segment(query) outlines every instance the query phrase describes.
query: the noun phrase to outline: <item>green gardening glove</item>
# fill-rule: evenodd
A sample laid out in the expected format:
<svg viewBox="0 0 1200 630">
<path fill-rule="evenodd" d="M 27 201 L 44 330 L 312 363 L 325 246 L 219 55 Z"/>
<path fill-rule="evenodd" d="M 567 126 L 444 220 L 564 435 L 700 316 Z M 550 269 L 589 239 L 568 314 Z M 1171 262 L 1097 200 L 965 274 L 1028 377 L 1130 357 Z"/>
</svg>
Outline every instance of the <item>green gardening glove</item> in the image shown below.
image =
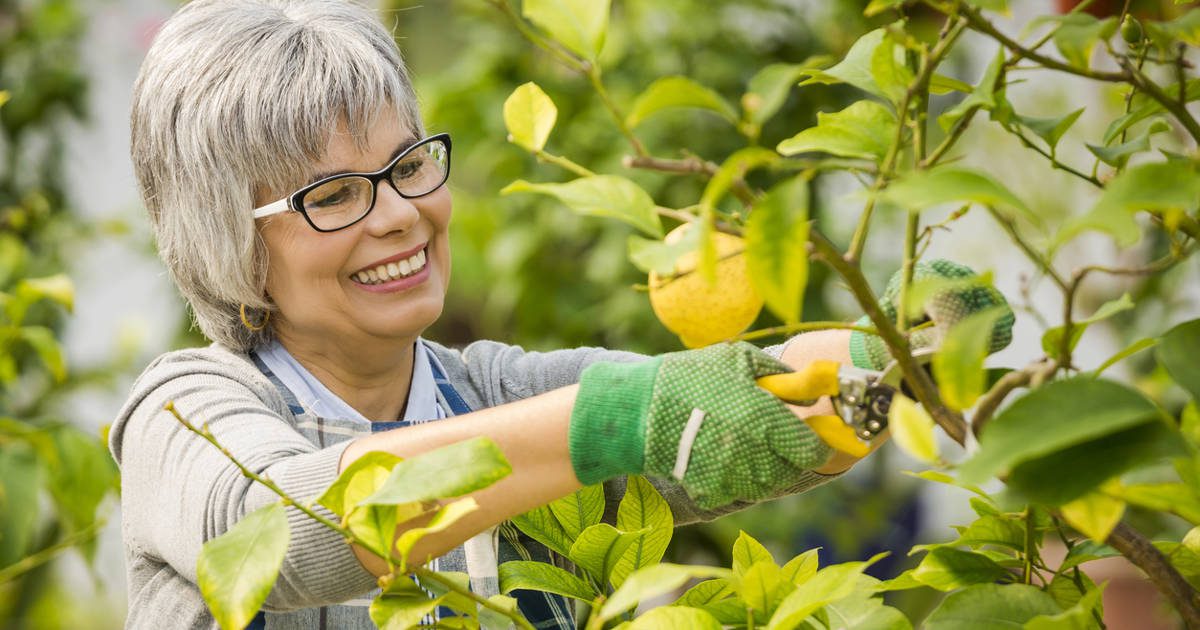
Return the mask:
<svg viewBox="0 0 1200 630">
<path fill-rule="evenodd" d="M 1002 306 L 1006 311 L 993 325 L 989 347 L 989 355 L 1006 347 L 1011 341 L 1014 316 L 1004 297 L 992 287 L 976 286 L 963 289 L 947 290 L 934 294 L 925 306 L 925 313 L 934 326 L 913 333 L 909 340 L 913 349 L 936 346 L 952 326 L 968 316 L 994 306 Z M 876 370 L 883 370 L 892 359 L 882 337 L 855 331 L 850 336 L 850 351 L 853 364 L 857 367 Z M 960 279 L 976 275 L 970 268 L 944 259 L 916 262 L 913 275 L 913 282 L 930 278 Z M 880 307 L 891 321 L 896 321 L 902 275 L 898 271 L 890 280 L 880 301 Z M 870 319 L 865 316 L 856 323 L 863 326 L 872 326 Z"/>
<path fill-rule="evenodd" d="M 676 479 L 701 508 L 710 509 L 739 500 L 762 500 L 801 483 L 808 471 L 825 463 L 832 450 L 778 398 L 755 385 L 756 377 L 792 371 L 752 345 L 744 342 L 666 354 L 638 363 L 595 363 L 583 371 L 569 429 L 570 456 L 577 478 L 586 485 L 628 474 L 645 474 Z"/>
</svg>

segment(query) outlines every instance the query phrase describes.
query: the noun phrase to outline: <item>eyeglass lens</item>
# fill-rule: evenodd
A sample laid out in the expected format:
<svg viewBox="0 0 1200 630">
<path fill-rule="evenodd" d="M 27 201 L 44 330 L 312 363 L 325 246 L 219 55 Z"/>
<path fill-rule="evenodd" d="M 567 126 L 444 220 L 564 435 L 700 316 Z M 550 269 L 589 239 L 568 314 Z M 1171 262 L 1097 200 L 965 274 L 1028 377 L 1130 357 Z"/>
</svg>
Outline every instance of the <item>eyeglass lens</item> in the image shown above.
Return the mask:
<svg viewBox="0 0 1200 630">
<path fill-rule="evenodd" d="M 323 230 L 335 230 L 353 223 L 369 212 L 374 202 L 375 186 L 371 180 L 363 176 L 349 175 L 330 180 L 306 192 L 301 201 L 306 215 L 315 226 Z M 431 140 L 409 150 L 392 166 L 388 179 L 397 191 L 407 198 L 417 197 L 430 193 L 442 185 L 448 174 L 448 149 L 442 140 Z"/>
</svg>

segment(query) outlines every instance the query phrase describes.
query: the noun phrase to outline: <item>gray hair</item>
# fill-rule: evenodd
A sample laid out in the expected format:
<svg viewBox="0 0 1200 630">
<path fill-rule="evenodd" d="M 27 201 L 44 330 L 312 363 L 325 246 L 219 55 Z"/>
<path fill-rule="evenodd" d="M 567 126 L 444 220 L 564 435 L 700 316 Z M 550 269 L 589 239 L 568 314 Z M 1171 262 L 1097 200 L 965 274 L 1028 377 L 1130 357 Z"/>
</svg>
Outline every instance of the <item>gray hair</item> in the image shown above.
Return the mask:
<svg viewBox="0 0 1200 630">
<path fill-rule="evenodd" d="M 249 351 L 272 338 L 269 326 L 257 332 L 244 325 L 239 310 L 244 304 L 253 324 L 268 316 L 273 307 L 265 293 L 267 255 L 252 218 L 256 190 L 291 191 L 308 182 L 332 135 L 343 123 L 360 149 L 367 145 L 367 133 L 379 115 L 399 115 L 419 137 L 424 133 L 413 89 L 394 39 L 369 9 L 343 0 L 195 0 L 178 11 L 160 30 L 143 63 L 134 90 L 131 117 L 131 154 L 142 197 L 154 228 L 158 251 L 179 290 L 190 305 L 197 325 L 208 338 L 237 351 Z"/>
</svg>

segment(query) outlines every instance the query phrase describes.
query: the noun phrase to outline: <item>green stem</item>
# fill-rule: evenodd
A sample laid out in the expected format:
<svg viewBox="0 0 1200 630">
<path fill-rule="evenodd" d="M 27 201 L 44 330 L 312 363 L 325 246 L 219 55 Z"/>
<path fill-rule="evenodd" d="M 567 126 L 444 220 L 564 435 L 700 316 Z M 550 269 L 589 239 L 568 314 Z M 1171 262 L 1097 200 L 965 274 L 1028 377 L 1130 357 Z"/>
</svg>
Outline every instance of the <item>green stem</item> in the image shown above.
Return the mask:
<svg viewBox="0 0 1200 630">
<path fill-rule="evenodd" d="M 610 96 L 602 81 L 601 71 L 598 65 L 590 64 L 586 67 L 586 73 L 595 90 L 600 97 L 603 103 L 613 117 L 621 133 L 627 138 L 637 155 L 643 157 L 649 156 L 648 151 L 627 125 L 624 116 Z"/>
<path fill-rule="evenodd" d="M 575 174 L 580 177 L 590 177 L 595 175 L 594 172 L 565 157 L 552 154 L 541 149 L 535 150 L 535 156 L 540 160 L 558 166 Z"/>
<path fill-rule="evenodd" d="M 369 543 L 360 538 L 349 529 L 321 515 L 289 495 L 271 480 L 256 473 L 245 466 L 225 447 L 216 438 L 206 427 L 199 428 L 183 417 L 176 408 L 173 401 L 168 401 L 164 406 L 185 428 L 212 444 L 248 478 L 266 487 L 282 499 L 284 505 L 293 507 L 327 528 L 340 534 L 348 543 L 355 544 L 364 549 L 370 551 Z M 478 595 L 460 587 L 451 580 L 422 567 L 405 567 L 405 570 L 414 574 L 423 579 L 435 581 L 452 591 L 470 599 L 477 604 L 506 616 L 515 624 L 525 630 L 536 630 L 519 612 L 514 613 Z M 394 570 L 394 559 L 381 556 Z"/>
<path fill-rule="evenodd" d="M 10 582 L 19 576 L 40 566 L 52 560 L 61 553 L 69 549 L 94 538 L 103 526 L 105 521 L 99 520 L 84 528 L 65 537 L 61 541 L 22 558 L 16 562 L 0 569 L 0 585 Z"/>
<path fill-rule="evenodd" d="M 842 330 L 857 331 L 869 334 L 876 334 L 875 328 L 857 326 L 835 321 L 811 321 L 759 329 L 739 335 L 730 340 L 735 341 L 749 341 L 774 336 L 789 336 L 800 333 L 821 330 Z"/>
<path fill-rule="evenodd" d="M 1022 580 L 1023 584 L 1031 584 L 1032 580 L 1032 561 L 1035 550 L 1034 536 L 1035 526 L 1032 508 L 1027 506 L 1024 513 L 1025 528 L 1023 561 L 1024 561 Z"/>
<path fill-rule="evenodd" d="M 507 0 L 486 0 L 491 4 L 505 14 L 523 36 L 533 44 L 545 50 L 569 68 L 582 73 L 586 72 L 585 63 L 553 41 L 546 38 L 529 27 L 525 20 L 520 16 Z"/>
</svg>

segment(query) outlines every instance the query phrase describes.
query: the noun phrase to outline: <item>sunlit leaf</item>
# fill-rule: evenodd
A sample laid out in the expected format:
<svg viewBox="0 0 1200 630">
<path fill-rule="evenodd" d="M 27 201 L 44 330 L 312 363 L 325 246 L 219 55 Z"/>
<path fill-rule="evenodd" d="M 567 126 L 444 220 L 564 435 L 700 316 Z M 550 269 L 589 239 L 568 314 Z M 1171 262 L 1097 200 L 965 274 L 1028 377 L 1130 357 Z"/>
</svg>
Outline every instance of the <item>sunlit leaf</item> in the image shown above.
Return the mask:
<svg viewBox="0 0 1200 630">
<path fill-rule="evenodd" d="M 1141 231 L 1134 219 L 1134 214 L 1139 211 L 1190 211 L 1200 205 L 1200 179 L 1194 165 L 1178 162 L 1143 164 L 1131 167 L 1117 175 L 1108 185 L 1095 206 L 1086 214 L 1072 219 L 1061 230 L 1059 241 L 1064 242 L 1080 232 L 1088 229 L 1102 231 L 1110 235 L 1123 247 L 1131 246 L 1140 239 Z"/>
<path fill-rule="evenodd" d="M 1058 614 L 1044 614 L 1033 618 L 1025 623 L 1024 630 L 1091 630 L 1096 627 L 1096 615 L 1101 607 L 1101 597 L 1106 584 L 1090 589 L 1071 607 Z M 1072 584 L 1072 588 L 1079 588 Z"/>
<path fill-rule="evenodd" d="M 1073 351 L 1084 332 L 1091 324 L 1101 321 L 1121 312 L 1133 309 L 1135 305 L 1127 292 L 1122 297 L 1105 303 L 1090 317 L 1073 322 L 1069 347 Z M 1043 350 L 1054 359 L 1059 357 L 1064 330 L 1062 326 L 1048 329 L 1044 334 L 1041 341 Z"/>
<path fill-rule="evenodd" d="M 643 477 L 634 475 L 627 478 L 626 491 L 618 507 L 617 528 L 624 532 L 645 531 L 644 535 L 628 549 L 615 566 L 610 577 L 614 587 L 619 587 L 627 576 L 636 570 L 660 561 L 671 539 L 674 527 L 674 520 L 670 507 L 654 487 Z"/>
<path fill-rule="evenodd" d="M 780 628 L 793 628 L 822 607 L 851 595 L 854 591 L 857 578 L 864 570 L 888 554 L 882 553 L 862 562 L 853 562 L 834 565 L 819 570 L 816 575 L 788 595 L 778 607 L 768 626 L 768 630 L 776 630 Z"/>
<path fill-rule="evenodd" d="M 873 597 L 874 587 L 878 585 L 878 581 L 868 576 L 858 576 L 859 583 L 852 595 L 827 605 L 824 610 L 828 617 L 827 630 L 912 630 L 912 624 L 901 610 L 885 605 L 880 597 Z"/>
<path fill-rule="evenodd" d="M 554 501 L 549 504 L 550 509 L 569 537 L 573 539 L 578 538 L 582 531 L 593 525 L 599 523 L 603 515 L 605 504 L 603 486 L 599 485 L 586 486 L 571 494 Z"/>
<path fill-rule="evenodd" d="M 755 564 L 764 561 L 774 562 L 772 555 L 760 542 L 744 531 L 741 531 L 732 548 L 732 566 L 734 575 L 739 578 Z"/>
<path fill-rule="evenodd" d="M 768 619 L 786 595 L 796 588 L 794 583 L 783 579 L 781 569 L 771 560 L 762 560 L 746 570 L 737 582 L 737 589 L 742 601 L 750 608 L 764 615 Z"/>
<path fill-rule="evenodd" d="M 735 594 L 735 590 L 732 585 L 730 580 L 724 579 L 712 579 L 700 582 L 686 591 L 673 605 L 694 607 L 698 608 L 706 606 Z"/>
<path fill-rule="evenodd" d="M 523 15 L 569 49 L 586 59 L 594 61 L 599 56 L 605 41 L 609 18 L 610 0 L 524 0 L 522 4 Z"/>
<path fill-rule="evenodd" d="M 808 276 L 808 260 L 807 245 L 809 229 L 808 213 L 809 201 L 809 188 L 803 176 L 791 178 L 773 188 L 755 204 L 748 218 L 744 235 L 747 249 L 746 262 L 750 277 L 769 309 L 787 324 L 800 321 L 802 302 Z"/>
<path fill-rule="evenodd" d="M 1119 522 L 1125 511 L 1125 502 L 1100 491 L 1093 491 L 1060 506 L 1059 510 L 1067 523 L 1097 543 L 1104 543 L 1111 532 Z"/>
<path fill-rule="evenodd" d="M 521 531 L 563 556 L 567 556 L 574 541 L 567 533 L 548 506 L 543 506 L 511 519 L 512 523 Z"/>
<path fill-rule="evenodd" d="M 1005 56 L 1002 48 L 995 54 L 985 71 L 979 82 L 962 101 L 939 116 L 938 121 L 943 130 L 948 130 L 964 116 L 971 108 L 978 108 L 987 111 L 993 110 L 997 105 L 997 86 L 1005 66 Z"/>
<path fill-rule="evenodd" d="M 245 627 L 255 616 L 272 589 L 286 553 L 290 534 L 284 506 L 278 502 L 251 512 L 221 536 L 212 539 L 204 544 L 196 565 L 198 587 L 213 616 L 223 629 L 240 629 Z"/>
<path fill-rule="evenodd" d="M 371 451 L 351 462 L 316 501 L 340 516 L 344 516 L 362 500 L 374 493 L 386 480 L 392 469 L 403 459 L 391 453 L 380 451 Z"/>
<path fill-rule="evenodd" d="M 996 322 L 1010 311 L 1005 307 L 993 307 L 967 316 L 950 328 L 933 359 L 933 371 L 944 402 L 951 408 L 960 411 L 970 408 L 985 390 L 986 380 L 984 362 L 989 350 L 989 344 Z"/>
<path fill-rule="evenodd" d="M 1033 132 L 1045 141 L 1052 156 L 1056 155 L 1056 147 L 1062 137 L 1078 119 L 1085 110 L 1081 108 L 1060 117 L 1040 118 L 1015 115 L 1019 123 Z"/>
<path fill-rule="evenodd" d="M 441 598 L 431 598 L 421 593 L 403 593 L 401 594 L 383 594 L 372 601 L 369 610 L 369 614 L 373 623 L 381 630 L 407 630 L 420 624 L 426 615 L 433 611 L 441 603 Z"/>
<path fill-rule="evenodd" d="M 989 175 L 959 166 L 946 166 L 928 170 L 911 172 L 887 187 L 880 195 L 882 199 L 913 212 L 917 212 L 933 206 L 952 203 L 975 203 L 987 206 L 997 206 L 1013 210 L 1036 222 L 1038 219 L 1024 202 L 1014 195 L 1009 189 Z"/>
<path fill-rule="evenodd" d="M 664 110 L 682 108 L 700 109 L 714 113 L 732 124 L 737 125 L 738 117 L 735 108 L 716 92 L 684 76 L 671 76 L 658 79 L 639 95 L 625 121 L 629 128 L 635 128 L 648 118 Z"/>
<path fill-rule="evenodd" d="M 1099 376 L 1106 370 L 1113 365 L 1143 350 L 1157 346 L 1161 341 L 1157 338 L 1146 338 L 1134 342 L 1122 350 L 1107 359 L 1091 373 L 1094 376 Z"/>
<path fill-rule="evenodd" d="M 485 437 L 478 437 L 449 445 L 408 458 L 395 465 L 387 480 L 379 490 L 364 500 L 359 504 L 400 504 L 461 496 L 490 485 L 511 473 L 511 468 L 496 443 Z"/>
<path fill-rule="evenodd" d="M 625 630 L 719 630 L 723 627 L 712 615 L 700 609 L 679 607 L 658 607 L 634 619 Z"/>
<path fill-rule="evenodd" d="M 1175 326 L 1162 336 L 1162 341 L 1156 352 L 1159 361 L 1175 381 L 1192 395 L 1193 400 L 1200 402 L 1200 363 L 1196 362 L 1200 354 L 1200 319 L 1195 319 Z"/>
<path fill-rule="evenodd" d="M 645 272 L 653 271 L 661 275 L 669 275 L 674 272 L 678 259 L 683 255 L 698 249 L 700 242 L 701 230 L 696 228 L 693 223 L 693 227 L 683 231 L 682 237 L 670 242 L 649 239 L 636 235 L 630 235 L 628 241 L 628 249 L 630 260 L 641 270 Z"/>
<path fill-rule="evenodd" d="M 858 39 L 839 63 L 825 70 L 806 70 L 807 78 L 799 85 L 847 83 L 867 92 L 886 99 L 888 95 L 876 82 L 871 71 L 871 62 L 876 50 L 884 42 L 886 30 L 881 28 L 869 32 Z"/>
<path fill-rule="evenodd" d="M 614 175 L 596 175 L 576 179 L 566 183 L 548 183 L 540 184 L 518 180 L 501 189 L 501 194 L 528 192 L 551 195 L 579 214 L 617 219 L 629 224 L 652 236 L 661 238 L 663 234 L 661 223 L 653 200 L 647 192 L 631 180 Z"/>
<path fill-rule="evenodd" d="M 48 299 L 61 305 L 69 311 L 73 310 L 75 289 L 74 284 L 66 274 L 58 274 L 50 276 L 37 278 L 27 278 L 20 281 L 16 289 L 16 294 L 27 296 L 31 302 L 43 299 Z"/>
<path fill-rule="evenodd" d="M 885 36 L 878 47 L 872 53 L 869 65 L 871 76 L 875 83 L 888 99 L 898 107 L 915 77 L 905 61 L 905 48 L 897 42 L 894 35 L 889 32 Z"/>
<path fill-rule="evenodd" d="M 760 126 L 773 116 L 785 102 L 790 91 L 807 69 L 814 67 L 824 61 L 824 57 L 813 57 L 800 64 L 771 64 L 762 68 L 749 81 L 748 88 L 741 101 L 747 120 Z"/>
<path fill-rule="evenodd" d="M 474 498 L 467 497 L 448 504 L 438 510 L 428 524 L 420 527 L 413 527 L 406 530 L 396 539 L 395 547 L 401 557 L 407 559 L 413 547 L 425 536 L 443 531 L 479 507 Z"/>
<path fill-rule="evenodd" d="M 516 89 L 503 104 L 503 115 L 510 141 L 528 150 L 535 152 L 543 149 L 556 122 L 557 110 L 553 102 L 536 83 L 527 82 Z"/>
<path fill-rule="evenodd" d="M 1090 144 L 1086 144 L 1087 148 L 1102 161 L 1111 166 L 1118 168 L 1124 168 L 1132 156 L 1139 153 L 1151 150 L 1150 140 L 1151 136 L 1158 133 L 1169 131 L 1169 125 L 1161 120 L 1157 120 L 1135 138 L 1121 144 L 1113 146 L 1102 146 Z"/>
<path fill-rule="evenodd" d="M 1134 484 L 1126 485 L 1116 484 L 1104 487 L 1104 493 L 1112 498 L 1155 511 L 1175 514 L 1194 524 L 1200 525 L 1200 488 L 1196 488 L 1184 483 L 1174 482 Z"/>
<path fill-rule="evenodd" d="M 928 413 L 904 395 L 897 393 L 893 398 L 888 414 L 888 423 L 893 439 L 902 450 L 920 461 L 933 465 L 939 463 L 939 451 L 934 430 L 935 423 Z"/>
<path fill-rule="evenodd" d="M 795 557 L 786 563 L 782 568 L 782 577 L 794 584 L 798 585 L 805 582 L 815 575 L 818 569 L 818 556 L 820 548 L 813 548 Z"/>
<path fill-rule="evenodd" d="M 572 573 L 550 564 L 536 561 L 508 561 L 499 566 L 499 582 L 501 592 L 507 594 L 519 589 L 526 589 L 543 591 L 590 602 L 598 595 L 581 579 Z"/>
<path fill-rule="evenodd" d="M 607 600 L 597 614 L 601 622 L 609 620 L 644 601 L 672 591 L 693 578 L 726 578 L 731 576 L 731 571 L 717 567 L 660 563 L 643 568 L 630 575 L 625 581 Z"/>
<path fill-rule="evenodd" d="M 711 284 L 715 280 L 717 259 L 716 248 L 711 236 L 713 228 L 711 219 L 714 214 L 716 206 L 734 185 L 737 180 L 744 177 L 749 171 L 776 163 L 782 159 L 776 152 L 760 147 L 748 147 L 739 150 L 727 157 L 705 186 L 700 199 L 701 220 L 692 224 L 699 228 L 699 260 L 698 269 L 704 279 Z"/>
<path fill-rule="evenodd" d="M 889 109 L 877 102 L 869 100 L 861 100 L 838 112 L 831 113 L 817 112 L 817 124 L 779 143 L 777 149 L 782 155 L 790 156 L 808 152 L 822 152 L 845 157 L 868 159 L 878 162 L 883 160 L 895 138 L 897 124 L 895 116 Z"/>
<path fill-rule="evenodd" d="M 589 527 L 581 533 L 572 546 L 568 557 L 580 567 L 589 572 L 599 582 L 606 585 L 609 581 L 612 571 L 626 551 L 645 534 L 645 530 L 633 532 L 622 532 L 604 522 Z"/>
</svg>

